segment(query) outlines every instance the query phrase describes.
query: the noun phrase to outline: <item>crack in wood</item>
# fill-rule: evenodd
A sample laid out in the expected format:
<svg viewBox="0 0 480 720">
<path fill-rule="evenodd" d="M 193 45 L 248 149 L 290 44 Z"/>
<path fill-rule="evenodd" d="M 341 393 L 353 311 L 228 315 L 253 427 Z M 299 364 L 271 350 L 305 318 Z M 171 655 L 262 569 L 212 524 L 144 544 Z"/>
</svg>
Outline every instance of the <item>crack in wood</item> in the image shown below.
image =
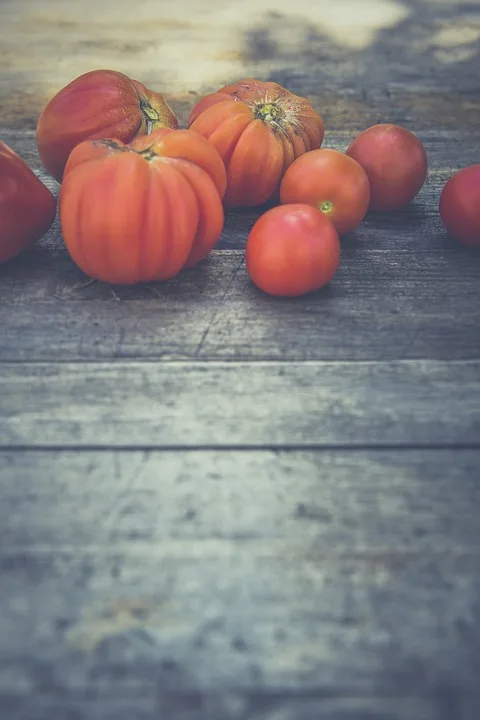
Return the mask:
<svg viewBox="0 0 480 720">
<path fill-rule="evenodd" d="M 205 343 L 207 337 L 224 303 L 225 299 L 233 284 L 240 269 L 244 262 L 244 255 L 242 255 L 228 283 L 224 292 L 219 301 L 219 305 L 215 310 L 202 336 L 194 353 L 194 357 L 198 358 Z"/>
</svg>

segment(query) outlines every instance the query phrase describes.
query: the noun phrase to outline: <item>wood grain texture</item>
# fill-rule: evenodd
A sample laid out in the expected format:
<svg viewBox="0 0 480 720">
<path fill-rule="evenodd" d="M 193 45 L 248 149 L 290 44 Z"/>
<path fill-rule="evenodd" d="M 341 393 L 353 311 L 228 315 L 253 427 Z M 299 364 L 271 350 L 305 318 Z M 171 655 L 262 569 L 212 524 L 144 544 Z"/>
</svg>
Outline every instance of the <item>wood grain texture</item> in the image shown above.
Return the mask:
<svg viewBox="0 0 480 720">
<path fill-rule="evenodd" d="M 480 541 L 477 519 L 479 451 L 459 451 L 439 450 L 399 452 L 240 452 L 149 453 L 145 452 L 0 452 L 0 562 L 3 592 L 0 596 L 0 707 L 9 719 L 74 717 L 80 720 L 166 717 L 181 720 L 291 720 L 440 719 L 474 720 L 479 697 L 477 681 Z"/>
<path fill-rule="evenodd" d="M 327 0 L 296 0 L 244 0 L 241 10 L 236 0 L 212 0 L 206 5 L 184 0 L 172 4 L 143 0 L 132 14 L 129 0 L 100 4 L 91 0 L 68 4 L 59 0 L 2 0 L 0 93 L 1 97 L 0 125 L 34 128 L 39 112 L 54 93 L 79 74 L 102 66 L 126 72 L 165 94 L 185 124 L 191 104 L 202 94 L 239 79 L 252 76 L 280 82 L 293 91 L 308 96 L 325 118 L 328 128 L 360 128 L 387 119 L 412 127 L 477 128 L 480 109 L 478 93 L 478 43 L 480 28 L 477 0 L 441 2 L 426 0 L 339 0 L 333 5 Z"/>
<path fill-rule="evenodd" d="M 420 127 L 413 130 L 424 145 L 428 156 L 429 169 L 435 176 L 439 174 L 441 180 L 447 174 L 454 170 L 474 162 L 476 152 L 480 144 L 480 131 L 478 127 L 466 131 L 459 128 L 451 128 L 446 130 Z M 1 137 L 3 141 L 8 143 L 50 186 L 54 192 L 58 189 L 58 183 L 47 175 L 43 169 L 36 146 L 35 132 L 31 130 L 24 130 L 13 127 L 1 128 Z M 350 129 L 344 130 L 326 127 L 323 146 L 345 151 L 350 143 L 356 137 L 357 131 Z M 258 210 L 240 209 L 229 210 L 229 217 L 258 214 Z"/>
<path fill-rule="evenodd" d="M 286 544 L 293 549 L 309 548 L 321 557 L 355 557 L 362 560 L 365 553 L 395 557 L 428 554 L 437 557 L 465 551 L 473 553 L 480 549 L 480 527 L 478 522 L 480 450 L 435 450 L 267 451 L 91 451 L 0 451 L 0 547 L 2 551 L 61 552 L 75 548 L 89 553 L 113 547 L 126 556 L 155 553 L 159 557 L 196 555 L 210 557 L 242 543 L 282 554 Z"/>
<path fill-rule="evenodd" d="M 477 127 L 468 132 L 456 130 L 447 131 L 423 129 L 416 131 L 425 147 L 428 156 L 429 172 L 426 183 L 413 203 L 395 213 L 371 213 L 353 236 L 362 238 L 362 232 L 371 220 L 367 238 L 379 228 L 384 246 L 389 245 L 389 236 L 392 231 L 395 243 L 399 233 L 403 234 L 406 244 L 414 243 L 415 248 L 424 247 L 424 239 L 428 243 L 425 247 L 433 250 L 437 245 L 439 235 L 445 235 L 439 219 L 438 204 L 443 185 L 453 172 L 474 162 L 476 149 L 480 146 L 480 133 Z M 12 147 L 29 165 L 54 194 L 58 196 L 59 184 L 44 171 L 38 154 L 34 132 L 6 129 L 1 131 L 0 137 Z M 257 218 L 269 205 L 258 208 L 243 208 L 231 210 L 226 213 L 224 230 L 218 248 L 243 248 L 248 232 Z M 344 151 L 356 135 L 353 131 L 331 131 L 327 130 L 323 146 Z M 39 245 L 57 249 L 64 246 L 58 219 L 50 232 L 40 241 Z"/>
<path fill-rule="evenodd" d="M 480 361 L 440 363 L 423 361 L 347 363 L 324 362 L 298 363 L 141 363 L 132 361 L 127 363 L 3 364 L 0 380 L 0 442 L 3 447 L 29 446 L 196 447 L 281 446 L 443 445 L 477 445 L 480 431 Z"/>
<path fill-rule="evenodd" d="M 211 557 L 201 555 L 201 545 L 192 555 L 157 556 L 155 546 L 133 558 L 111 549 L 36 552 L 0 552 L 4 592 L 0 598 L 3 666 L 0 676 L 0 707 L 9 719 L 74 717 L 83 720 L 169 717 L 178 720 L 276 720 L 279 716 L 288 720 L 344 719 L 414 720 L 474 720 L 479 698 L 478 680 L 479 552 L 446 555 L 442 557 L 365 554 L 363 559 L 340 559 L 308 549 L 284 546 L 282 553 L 252 544 L 236 543 Z"/>
<path fill-rule="evenodd" d="M 300 299 L 276 299 L 259 292 L 249 280 L 242 251 L 216 250 L 206 262 L 177 276 L 173 281 L 129 288 L 111 287 L 102 283 L 86 285 L 88 281 L 63 251 L 40 248 L 0 269 L 0 322 L 2 329 L 0 361 L 55 361 L 135 359 L 334 360 L 467 359 L 480 358 L 480 267 L 473 253 L 453 246 L 447 237 L 439 237 L 437 250 L 429 252 L 424 235 L 418 250 L 392 226 L 387 234 L 369 225 L 353 240 L 344 242 L 340 269 L 329 288 Z"/>
<path fill-rule="evenodd" d="M 330 287 L 307 298 L 277 300 L 258 292 L 248 280 L 242 253 L 250 229 L 261 210 L 229 212 L 218 248 L 207 261 L 166 283 L 114 289 L 102 283 L 84 286 L 88 279 L 67 256 L 58 222 L 33 251 L 0 268 L 0 321 L 3 327 L 0 360 L 90 360 L 123 358 L 170 359 L 174 358 L 282 360 L 411 359 L 470 359 L 479 357 L 480 271 L 477 255 L 450 240 L 438 217 L 438 197 L 455 163 L 467 164 L 477 136 L 446 132 L 428 132 L 425 138 L 431 169 L 429 177 L 417 200 L 398 214 L 370 214 L 355 233 L 343 239 L 341 268 Z M 32 134 L 13 133 L 6 139 L 27 159 L 52 189 L 59 187 L 41 172 Z M 330 146 L 342 149 L 348 142 L 344 132 L 330 136 Z"/>
<path fill-rule="evenodd" d="M 476 128 L 468 132 L 451 130 L 447 131 L 422 129 L 417 133 L 425 147 L 428 156 L 429 174 L 425 184 L 414 202 L 396 213 L 371 213 L 352 237 L 357 238 L 363 237 L 369 241 L 373 232 L 375 239 L 379 238 L 375 231 L 379 231 L 383 247 L 388 247 L 393 240 L 398 247 L 398 235 L 402 233 L 405 243 L 419 249 L 424 247 L 433 250 L 438 246 L 438 236 L 445 236 L 438 214 L 438 203 L 444 183 L 455 171 L 474 162 L 476 148 L 480 147 L 480 131 Z M 44 171 L 38 154 L 34 133 L 9 129 L 1 131 L 1 138 L 11 146 L 30 166 L 57 197 L 60 185 Z M 258 208 L 244 208 L 229 210 L 225 217 L 225 226 L 218 247 L 228 249 L 243 248 L 248 232 L 257 218 L 269 205 Z M 327 131 L 323 146 L 344 151 L 356 135 L 351 131 Z M 56 249 L 64 247 L 58 220 L 50 231 L 38 245 Z M 367 228 L 369 233 L 362 235 L 362 231 Z"/>
</svg>

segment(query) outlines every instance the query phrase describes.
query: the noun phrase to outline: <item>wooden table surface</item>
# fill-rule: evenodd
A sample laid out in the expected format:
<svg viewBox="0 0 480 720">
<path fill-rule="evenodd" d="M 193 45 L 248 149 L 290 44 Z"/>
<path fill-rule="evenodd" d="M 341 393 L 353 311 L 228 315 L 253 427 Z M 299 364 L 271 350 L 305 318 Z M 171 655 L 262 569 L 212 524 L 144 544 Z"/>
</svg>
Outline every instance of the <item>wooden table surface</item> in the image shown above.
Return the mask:
<svg viewBox="0 0 480 720">
<path fill-rule="evenodd" d="M 54 192 L 59 186 L 43 172 L 36 151 L 34 129 L 39 112 L 53 93 L 82 72 L 102 66 L 122 70 L 165 93 L 183 123 L 196 97 L 244 76 L 272 79 L 309 98 L 327 122 L 325 146 L 344 149 L 357 132 L 378 121 L 393 121 L 415 131 L 424 143 L 431 163 L 427 183 L 414 203 L 395 215 L 370 215 L 355 234 L 342 239 L 342 266 L 328 289 L 299 299 L 273 299 L 254 289 L 245 271 L 243 249 L 257 210 L 230 212 L 220 243 L 207 261 L 170 281 L 129 288 L 90 284 L 66 254 L 58 224 L 34 249 L 0 269 L 0 713 L 1 720 L 479 720 L 480 709 L 480 256 L 449 240 L 438 217 L 440 187 L 454 170 L 480 160 L 480 4 L 436 0 L 239 0 L 115 1 L 2 0 L 0 11 L 0 137 L 24 157 Z"/>
</svg>

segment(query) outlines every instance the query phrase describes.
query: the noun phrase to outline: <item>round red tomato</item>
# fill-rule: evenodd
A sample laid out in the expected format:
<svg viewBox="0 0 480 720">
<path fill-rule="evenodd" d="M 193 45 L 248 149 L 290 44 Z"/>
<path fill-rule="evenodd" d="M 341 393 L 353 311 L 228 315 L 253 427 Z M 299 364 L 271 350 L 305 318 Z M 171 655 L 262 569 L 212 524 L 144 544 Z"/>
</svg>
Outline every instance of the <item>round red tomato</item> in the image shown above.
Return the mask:
<svg viewBox="0 0 480 720">
<path fill-rule="evenodd" d="M 192 265 L 204 258 L 218 241 L 223 225 L 223 208 L 221 199 L 226 188 L 226 175 L 223 163 L 215 148 L 205 139 L 192 131 L 160 129 L 147 136 L 138 136 L 128 146 L 117 140 L 84 141 L 72 151 L 66 167 L 60 193 L 60 217 L 65 243 L 73 260 L 90 276 L 110 283 L 129 284 L 170 278 L 186 266 Z"/>
<path fill-rule="evenodd" d="M 177 128 L 178 124 L 176 116 L 161 95 L 150 90 L 140 82 L 131 79 L 120 72 L 109 70 L 95 70 L 79 76 L 57 93 L 49 102 L 39 117 L 37 125 L 37 143 L 40 157 L 47 171 L 60 182 L 68 156 L 74 147 L 86 139 L 116 138 L 126 143 L 131 141 L 136 135 L 149 133 L 156 129 L 164 127 Z"/>
<path fill-rule="evenodd" d="M 456 240 L 469 246 L 480 247 L 480 163 L 458 170 L 447 182 L 442 191 L 439 204 L 440 216 L 445 227 Z"/>
<path fill-rule="evenodd" d="M 286 171 L 280 187 L 280 198 L 282 203 L 307 203 L 321 210 L 333 224 L 340 234 L 352 231 L 361 223 L 368 209 L 370 198 L 370 185 L 366 173 L 356 160 L 334 149 L 319 149 L 307 153 L 295 160 Z"/>
<path fill-rule="evenodd" d="M 298 296 L 320 288 L 330 282 L 337 270 L 340 259 L 340 244 L 338 235 L 333 225 L 322 212 L 307 204 L 288 204 L 271 208 L 256 221 L 247 239 L 246 250 L 246 267 L 252 281 L 261 289 L 269 294 L 281 296 Z"/>
<path fill-rule="evenodd" d="M 320 147 L 324 136 L 324 122 L 307 99 L 294 95 L 275 82 L 264 82 L 252 79 L 234 83 L 202 98 L 192 109 L 189 120 L 189 127 L 209 139 L 221 155 L 227 169 L 227 189 L 224 201 L 228 207 L 256 206 L 264 203 L 275 194 L 285 171 L 295 158 L 308 151 Z"/>
<path fill-rule="evenodd" d="M 421 142 L 413 133 L 399 126 L 391 124 L 379 124 L 366 129 L 350 145 L 345 153 L 358 161 L 365 171 L 370 182 L 371 190 L 370 209 L 378 211 L 390 211 L 399 209 L 415 198 L 425 182 L 428 166 L 427 155 Z"/>
<path fill-rule="evenodd" d="M 54 220 L 56 212 L 56 200 L 52 194 L 27 165 L 13 150 L 0 140 L 0 263 L 10 260 L 32 244 L 48 231 Z"/>
</svg>

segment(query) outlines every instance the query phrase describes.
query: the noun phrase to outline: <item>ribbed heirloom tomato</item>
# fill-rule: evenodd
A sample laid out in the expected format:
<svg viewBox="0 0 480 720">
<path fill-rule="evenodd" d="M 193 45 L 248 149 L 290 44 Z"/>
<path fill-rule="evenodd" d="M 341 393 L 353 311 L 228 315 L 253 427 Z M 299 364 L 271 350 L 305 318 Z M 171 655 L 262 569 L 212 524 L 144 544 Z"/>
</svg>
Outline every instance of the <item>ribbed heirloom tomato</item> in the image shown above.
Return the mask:
<svg viewBox="0 0 480 720">
<path fill-rule="evenodd" d="M 307 203 L 321 210 L 333 224 L 340 234 L 352 231 L 361 223 L 368 209 L 370 198 L 370 185 L 365 171 L 354 159 L 334 149 L 318 149 L 303 155 L 294 161 L 286 171 L 280 187 L 280 198 L 282 203 Z"/>
<path fill-rule="evenodd" d="M 371 188 L 370 209 L 378 211 L 391 211 L 399 209 L 414 199 L 425 182 L 428 166 L 427 155 L 421 142 L 413 133 L 402 127 L 392 124 L 378 124 L 368 128 L 355 138 L 345 153 L 359 162 L 367 174 Z"/>
<path fill-rule="evenodd" d="M 469 246 L 480 248 L 480 163 L 464 168 L 455 173 L 446 183 L 441 194 L 439 206 L 440 215 L 444 225 L 451 235 L 458 241 Z"/>
<path fill-rule="evenodd" d="M 247 239 L 246 250 L 246 267 L 252 281 L 261 289 L 270 294 L 280 296 L 298 296 L 320 288 L 330 282 L 338 268 L 340 257 L 340 244 L 338 235 L 333 225 L 321 211 L 307 204 L 289 204 L 271 208 L 256 221 Z"/>
<path fill-rule="evenodd" d="M 0 140 L 0 263 L 6 262 L 20 253 L 37 240 L 48 231 L 54 220 L 56 212 L 56 200 L 52 194 L 27 165 L 13 150 Z"/>
<path fill-rule="evenodd" d="M 260 81 L 251 79 L 229 85 L 201 99 L 192 109 L 189 120 L 189 127 L 209 139 L 219 152 L 227 167 L 227 189 L 224 203 L 231 207 L 260 205 L 270 199 L 278 188 L 283 174 L 294 159 L 306 152 L 321 147 L 324 134 L 324 123 L 309 101 L 291 93 L 277 83 Z"/>
<path fill-rule="evenodd" d="M 75 148 L 69 158 L 60 192 L 59 208 L 64 240 L 72 258 L 84 272 L 94 278 L 116 284 L 129 284 L 170 278 L 186 266 L 192 265 L 204 258 L 216 244 L 223 227 L 222 197 L 226 186 L 225 168 L 215 148 L 202 137 L 188 130 L 159 129 L 148 136 L 139 136 L 128 145 L 116 140 L 85 141 Z"/>
<path fill-rule="evenodd" d="M 178 124 L 176 116 L 161 95 L 150 90 L 141 83 L 126 76 L 120 72 L 109 70 L 95 70 L 79 76 L 56 94 L 47 105 L 39 117 L 37 125 L 37 143 L 40 157 L 47 170 L 56 180 L 61 181 L 65 164 L 72 149 L 81 142 L 88 139 L 115 138 L 127 143 L 140 134 L 148 134 L 154 130 L 163 127 L 177 128 Z"/>
</svg>

